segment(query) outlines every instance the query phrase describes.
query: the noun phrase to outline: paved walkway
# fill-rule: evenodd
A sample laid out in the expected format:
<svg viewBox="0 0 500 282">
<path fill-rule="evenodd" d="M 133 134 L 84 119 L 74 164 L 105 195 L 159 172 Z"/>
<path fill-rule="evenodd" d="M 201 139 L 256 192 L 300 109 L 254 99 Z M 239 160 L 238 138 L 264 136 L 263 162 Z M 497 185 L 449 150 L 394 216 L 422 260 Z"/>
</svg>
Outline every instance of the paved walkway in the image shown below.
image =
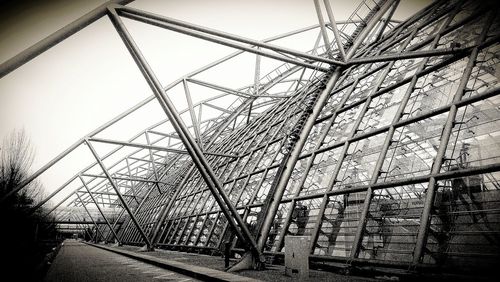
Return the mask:
<svg viewBox="0 0 500 282">
<path fill-rule="evenodd" d="M 114 253 L 81 243 L 74 240 L 66 240 L 52 264 L 46 276 L 44 281 L 117 281 L 124 282 L 155 281 L 200 281 L 193 278 L 186 276 L 154 266 Z"/>
</svg>

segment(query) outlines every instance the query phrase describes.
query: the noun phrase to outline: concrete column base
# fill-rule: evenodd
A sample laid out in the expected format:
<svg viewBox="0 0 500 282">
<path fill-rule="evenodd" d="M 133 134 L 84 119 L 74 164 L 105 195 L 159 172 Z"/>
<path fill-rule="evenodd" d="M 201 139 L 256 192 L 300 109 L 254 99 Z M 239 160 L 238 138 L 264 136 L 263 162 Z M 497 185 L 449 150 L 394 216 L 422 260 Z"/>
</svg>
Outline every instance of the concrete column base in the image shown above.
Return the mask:
<svg viewBox="0 0 500 282">
<path fill-rule="evenodd" d="M 263 261 L 259 258 L 255 257 L 252 252 L 248 251 L 243 255 L 242 259 L 232 266 L 231 266 L 225 270 L 228 272 L 235 272 L 243 270 L 247 270 L 251 269 L 256 270 L 260 270 L 264 269 L 264 265 Z"/>
</svg>

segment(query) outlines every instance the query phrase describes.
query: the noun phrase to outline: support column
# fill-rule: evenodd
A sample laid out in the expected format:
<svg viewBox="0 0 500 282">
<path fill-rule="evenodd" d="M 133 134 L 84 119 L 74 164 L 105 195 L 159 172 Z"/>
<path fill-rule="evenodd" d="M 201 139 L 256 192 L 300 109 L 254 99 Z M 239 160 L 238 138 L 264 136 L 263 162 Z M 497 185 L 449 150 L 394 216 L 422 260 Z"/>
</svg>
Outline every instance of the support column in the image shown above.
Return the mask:
<svg viewBox="0 0 500 282">
<path fill-rule="evenodd" d="M 328 37 L 326 27 L 322 13 L 320 5 L 319 0 L 313 0 L 314 2 L 315 7 L 320 27 L 321 32 L 325 46 L 327 53 L 330 58 L 332 57 L 332 53 L 330 43 L 330 41 Z"/>
<path fill-rule="evenodd" d="M 465 69 L 456 93 L 455 94 L 446 122 L 443 129 L 436 157 L 431 170 L 431 175 L 435 175 L 439 173 L 445 156 L 447 146 L 452 133 L 453 128 L 455 124 L 455 119 L 458 111 L 458 107 L 456 103 L 461 101 L 465 92 L 468 81 L 476 62 L 479 51 L 480 51 L 478 46 L 486 39 L 488 31 L 495 17 L 494 13 L 490 12 L 488 15 L 488 19 L 479 38 L 476 46 L 469 57 L 468 63 Z M 426 196 L 416 243 L 413 259 L 413 264 L 414 266 L 422 262 L 425 247 L 431 220 L 431 214 L 435 196 L 437 184 L 437 180 L 435 176 L 432 176 L 429 180 Z"/>
<path fill-rule="evenodd" d="M 112 229 L 115 230 L 116 227 L 118 222 L 119 222 L 125 212 L 125 209 L 122 209 L 118 215 L 118 216 L 115 220 L 112 225 Z M 120 229 L 119 227 L 117 233 L 121 229 L 122 225 L 121 223 L 120 225 Z M 121 242 L 120 240 L 120 244 L 122 244 Z"/>
<path fill-rule="evenodd" d="M 289 157 L 283 159 L 284 164 L 284 168 L 282 173 L 279 177 L 273 197 L 269 206 L 268 211 L 259 233 L 258 246 L 261 251 L 264 247 L 276 213 L 279 207 L 280 202 L 287 184 L 304 145 L 310 132 L 314 126 L 315 122 L 335 85 L 343 70 L 342 68 L 337 68 L 329 80 L 325 88 L 318 98 L 311 113 L 307 119 L 300 134 L 299 138 L 291 152 L 289 153 Z M 390 6 L 391 1 L 387 1 L 382 8 L 378 11 L 365 28 L 356 39 L 346 56 L 346 60 L 349 60 L 360 45 L 382 16 Z"/>
<path fill-rule="evenodd" d="M 159 193 L 162 194 L 162 192 L 159 186 L 159 181 L 160 181 L 156 167 L 154 158 L 152 153 L 152 149 L 150 147 L 148 150 L 152 168 L 156 182 L 155 181 L 155 185 L 157 188 Z M 148 146 L 150 146 L 152 145 L 150 141 L 149 135 L 147 131 L 144 132 Z"/>
<path fill-rule="evenodd" d="M 159 219 L 156 224 L 152 237 L 153 244 L 159 243 L 158 242 L 161 236 L 158 236 L 162 225 L 165 220 L 167 215 L 181 190 L 181 189 L 187 181 L 191 175 L 193 170 L 194 170 L 194 166 L 191 166 L 185 176 L 176 188 L 176 190 L 170 199 L 168 204 L 164 205 L 159 214 L 160 214 Z"/>
<path fill-rule="evenodd" d="M 358 228 L 357 228 L 350 256 L 351 259 L 357 258 L 361 249 L 363 233 L 366 227 L 370 207 L 373 194 L 373 189 L 371 185 L 373 185 L 378 181 L 384 161 L 395 132 L 395 125 L 402 118 L 404 110 L 410 98 L 419 77 L 415 76 L 414 75 L 403 98 L 394 117 L 385 139 L 378 159 L 374 169 L 372 179 L 370 180 L 370 187 L 367 189 L 362 211 L 360 216 Z M 434 37 L 430 46 L 435 48 L 440 38 L 440 32 L 446 28 L 451 21 L 454 14 L 452 14 L 439 28 L 439 32 Z M 418 30 L 414 30 L 409 38 L 408 38 L 406 43 L 402 46 L 400 51 L 404 50 L 416 34 Z M 424 70 L 429 58 L 425 58 L 420 64 L 417 73 L 418 73 Z M 394 60 L 390 64 L 391 68 L 394 62 Z"/>
<path fill-rule="evenodd" d="M 97 233 L 99 233 L 103 239 L 105 239 L 104 235 L 101 233 L 98 227 L 91 214 L 88 210 L 85 204 L 78 193 L 79 192 L 74 193 L 76 194 L 82 205 L 93 223 L 96 229 L 96 237 L 95 241 L 97 244 L 98 240 L 97 241 L 98 237 Z"/>
<path fill-rule="evenodd" d="M 382 27 L 378 33 L 376 38 L 375 41 L 377 41 L 382 37 L 383 33 L 385 30 L 391 19 L 399 4 L 400 0 L 396 0 L 394 3 L 392 8 L 384 23 Z M 327 1 L 329 0 L 324 0 Z"/>
<path fill-rule="evenodd" d="M 113 235 L 117 241 L 120 246 L 121 244 L 121 243 L 115 231 L 107 219 L 105 215 L 100 207 L 98 203 L 91 192 L 86 183 L 83 179 L 81 175 L 78 175 L 79 178 L 83 184 L 89 195 L 99 211 L 101 215 L 105 221 Z"/>
<path fill-rule="evenodd" d="M 336 42 L 337 45 L 339 50 L 339 54 L 342 60 L 345 60 L 346 56 L 344 48 L 341 39 L 340 33 L 337 26 L 329 0 L 324 0 L 325 8 L 327 12 L 330 21 L 330 25 L 332 28 Z"/>
<path fill-rule="evenodd" d="M 143 230 L 132 211 L 130 209 L 128 205 L 123 197 L 120 192 L 116 184 L 96 152 L 91 143 L 85 140 L 85 142 L 101 168 L 106 176 L 111 185 L 115 191 L 123 207 L 127 212 L 138 230 L 142 238 L 146 244 L 148 249 L 151 250 L 153 249 L 151 242 Z"/>
<path fill-rule="evenodd" d="M 190 92 L 186 79 L 183 80 L 183 85 L 186 98 L 188 105 L 189 110 L 193 128 L 195 133 L 198 144 L 203 151 L 203 144 L 201 134 L 200 126 L 198 122 L 195 114 Z"/>
<path fill-rule="evenodd" d="M 260 252 L 257 248 L 255 240 L 235 208 L 231 203 L 225 194 L 220 183 L 201 150 L 189 132 L 168 96 L 164 95 L 163 87 L 162 86 L 152 71 L 122 22 L 115 10 L 110 8 L 108 14 L 112 22 L 144 76 L 151 88 L 162 108 L 164 110 L 172 125 L 178 134 L 199 171 L 227 219 L 239 238 L 244 242 L 248 244 L 248 248 L 260 259 Z"/>
<path fill-rule="evenodd" d="M 140 211 L 142 207 L 146 201 L 149 197 L 149 196 L 152 192 L 154 188 L 155 187 L 151 187 L 147 188 L 149 189 L 145 195 L 139 203 L 138 207 L 135 209 L 135 213 L 136 212 Z M 124 235 L 126 234 L 128 229 L 130 226 L 131 221 L 128 221 L 128 222 L 123 233 Z M 153 246 L 154 248 L 154 243 Z"/>
</svg>

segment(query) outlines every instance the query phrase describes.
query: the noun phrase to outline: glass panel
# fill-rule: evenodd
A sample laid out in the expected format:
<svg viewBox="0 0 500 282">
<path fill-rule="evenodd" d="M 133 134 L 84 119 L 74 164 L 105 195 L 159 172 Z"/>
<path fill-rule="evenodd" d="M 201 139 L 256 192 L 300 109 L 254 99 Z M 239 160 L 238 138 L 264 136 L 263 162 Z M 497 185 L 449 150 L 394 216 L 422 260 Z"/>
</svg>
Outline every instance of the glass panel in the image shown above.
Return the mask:
<svg viewBox="0 0 500 282">
<path fill-rule="evenodd" d="M 500 96 L 496 96 L 467 106 L 462 107 L 458 110 L 455 124 L 447 147 L 446 156 L 446 161 L 443 162 L 442 171 L 453 170 L 463 168 L 474 167 L 498 163 L 500 160 Z"/>
<path fill-rule="evenodd" d="M 427 119 L 396 129 L 394 136 L 386 156 L 378 182 L 392 181 L 398 179 L 409 178 L 430 173 L 431 167 L 437 152 L 441 136 L 443 125 L 448 114 L 442 114 L 437 116 Z"/>
<path fill-rule="evenodd" d="M 223 235 L 222 233 L 227 221 L 226 217 L 221 213 L 219 213 L 219 217 L 210 237 L 208 244 L 209 247 L 217 248 L 218 246 L 219 241 Z"/>
<path fill-rule="evenodd" d="M 283 229 L 285 221 L 285 216 L 290 208 L 291 204 L 290 202 L 288 203 L 284 203 L 280 204 L 277 212 L 275 217 L 274 217 L 272 226 L 264 248 L 265 251 L 280 251 L 278 245 L 280 241 L 281 236 L 283 236 Z"/>
<path fill-rule="evenodd" d="M 344 257 L 349 257 L 351 252 L 352 247 L 357 228 L 359 224 L 359 220 L 362 210 L 366 194 L 362 192 L 342 195 L 330 196 L 322 218 L 322 223 L 319 231 L 317 244 L 314 249 L 314 254 L 321 255 L 326 255 Z"/>
<path fill-rule="evenodd" d="M 373 172 L 385 139 L 386 133 L 383 133 L 352 143 L 347 150 L 347 155 L 342 163 L 342 165 L 334 185 L 334 189 L 341 189 L 350 187 L 354 185 L 364 185 L 368 184 L 373 175 Z"/>
<path fill-rule="evenodd" d="M 400 262 L 411 262 L 413 258 L 413 253 L 420 224 L 420 218 L 424 205 L 425 195 L 424 193 L 427 187 L 427 183 L 413 185 L 401 186 L 378 190 L 374 191 L 374 195 L 371 201 L 369 210 L 368 219 L 363 235 L 361 251 L 359 257 L 369 259 L 388 260 Z"/>
<path fill-rule="evenodd" d="M 209 233 L 213 226 L 214 226 L 217 215 L 217 213 L 211 213 L 206 220 L 198 240 L 197 246 L 205 246 L 207 242 L 207 239 L 209 235 Z"/>
<path fill-rule="evenodd" d="M 256 196 L 255 197 L 254 204 L 261 203 L 264 201 L 268 194 L 272 184 L 274 180 L 274 177 L 277 172 L 278 169 L 274 168 L 276 169 L 269 170 L 267 173 L 265 178 L 262 183 Z"/>
<path fill-rule="evenodd" d="M 424 257 L 424 262 L 436 264 L 445 267 L 452 267 L 458 264 L 463 266 L 462 271 L 466 271 L 471 267 L 489 270 L 493 267 L 498 267 L 497 261 L 500 250 L 500 242 L 498 238 L 500 231 L 500 182 L 500 172 L 494 172 L 439 181 L 434 203 L 435 211 L 432 215 L 426 248 L 429 250 Z"/>
<path fill-rule="evenodd" d="M 402 86 L 374 98 L 371 102 L 368 109 L 363 118 L 360 124 L 359 129 L 356 133 L 356 135 L 369 132 L 374 130 L 391 124 L 394 119 L 400 104 L 408 88 L 409 84 L 406 84 Z"/>
<path fill-rule="evenodd" d="M 352 131 L 356 120 L 359 117 L 361 106 L 357 106 L 341 113 L 336 117 L 334 122 L 328 132 L 325 138 L 321 147 L 327 147 L 340 142 L 345 141 Z"/>
<path fill-rule="evenodd" d="M 325 192 L 331 183 L 332 173 L 337 165 L 340 152 L 340 147 L 335 150 L 331 150 L 316 155 L 301 190 L 299 194 L 301 196 L 305 195 Z"/>
<path fill-rule="evenodd" d="M 306 158 L 299 159 L 294 167 L 293 171 L 291 175 L 284 193 L 284 198 L 292 196 L 299 190 L 301 185 L 302 179 L 307 170 L 307 165 L 308 161 L 312 158 L 310 156 Z"/>
</svg>

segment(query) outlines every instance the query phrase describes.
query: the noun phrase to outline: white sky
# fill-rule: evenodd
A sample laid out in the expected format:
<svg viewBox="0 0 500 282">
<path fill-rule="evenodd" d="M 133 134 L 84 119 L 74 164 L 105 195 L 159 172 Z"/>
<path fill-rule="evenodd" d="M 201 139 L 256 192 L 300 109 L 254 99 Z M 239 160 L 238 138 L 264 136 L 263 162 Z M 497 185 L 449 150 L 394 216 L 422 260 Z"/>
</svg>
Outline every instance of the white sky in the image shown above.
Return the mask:
<svg viewBox="0 0 500 282">
<path fill-rule="evenodd" d="M 144 99 L 152 94 L 108 18 L 104 17 L 54 47 L 0 80 L 0 140 L 15 129 L 24 128 L 30 137 L 36 153 L 33 169 L 39 168 L 87 133 Z M 272 0 L 235 1 L 223 0 L 172 0 L 168 1 L 138 0 L 128 5 L 174 18 L 256 39 L 262 39 L 318 23 L 312 0 Z M 126 25 L 164 86 L 187 73 L 234 51 L 230 48 L 220 46 L 154 27 L 124 19 Z M 0 62 L 3 62 L 104 2 L 98 0 L 76 1 L 61 1 L 41 1 L 21 7 L 5 9 L 0 14 Z M 87 151 L 76 152 L 73 159 L 62 163 L 41 176 L 48 193 L 54 190 L 79 169 L 87 165 L 92 159 Z M 243 78 L 243 72 L 221 70 L 212 74 L 222 85 L 235 87 L 242 82 L 254 80 L 251 76 Z M 427 5 L 430 1 L 402 0 L 394 19 L 404 19 Z M 359 1 L 331 1 L 337 21 L 347 19 Z M 151 120 L 163 118 L 163 113 L 153 104 L 149 110 L 143 111 L 141 118 L 133 117 L 133 123 L 138 126 L 151 125 Z M 119 139 L 124 140 L 138 131 L 121 129 L 113 132 L 121 135 Z M 184 108 L 185 101 L 173 98 L 178 109 Z M 293 43 L 285 47 L 302 50 L 303 45 Z M 253 66 L 249 65 L 247 69 L 253 75 Z M 304 42 L 312 48 L 314 41 Z"/>
</svg>

